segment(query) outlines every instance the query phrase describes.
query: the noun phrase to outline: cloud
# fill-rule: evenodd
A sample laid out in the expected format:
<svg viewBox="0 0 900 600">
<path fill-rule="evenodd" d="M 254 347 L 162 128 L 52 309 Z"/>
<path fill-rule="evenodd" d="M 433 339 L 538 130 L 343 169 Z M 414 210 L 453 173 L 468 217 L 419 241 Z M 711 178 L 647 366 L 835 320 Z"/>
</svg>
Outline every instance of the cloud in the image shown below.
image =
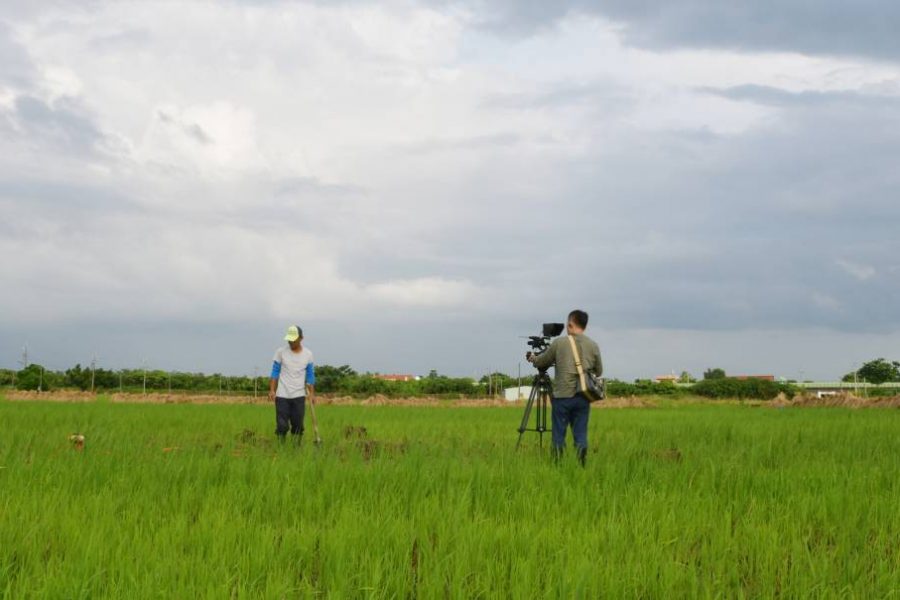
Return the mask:
<svg viewBox="0 0 900 600">
<path fill-rule="evenodd" d="M 711 88 L 701 88 L 700 91 L 739 101 L 747 101 L 777 107 L 815 107 L 841 105 L 845 105 L 861 107 L 888 107 L 896 105 L 900 98 L 900 94 L 879 94 L 865 93 L 859 90 L 820 91 L 816 90 L 807 90 L 795 92 L 770 86 L 748 84 L 723 89 Z"/>
<path fill-rule="evenodd" d="M 20 88 L 29 86 L 33 82 L 34 66 L 26 50 L 16 39 L 12 28 L 5 21 L 0 21 L 0 63 L 4 64 L 0 75 L 0 86 L 9 85 Z"/>
<path fill-rule="evenodd" d="M 44 143 L 61 146 L 63 151 L 82 152 L 92 152 L 104 137 L 91 119 L 84 115 L 77 103 L 64 99 L 50 104 L 32 96 L 22 95 L 15 99 L 13 110 L 8 116 L 21 139 L 40 140 Z"/>
<path fill-rule="evenodd" d="M 859 264 L 842 259 L 836 259 L 835 264 L 845 271 L 848 274 L 860 281 L 866 281 L 875 276 L 877 272 L 873 266 Z"/>
<path fill-rule="evenodd" d="M 730 46 L 663 35 L 634 46 L 649 23 L 664 30 L 692 5 L 674 4 L 655 18 L 616 4 L 529 5 L 514 15 L 524 19 L 516 35 L 497 35 L 506 5 L 274 3 L 254 4 L 92 5 L 73 14 L 66 4 L 16 12 L 6 31 L 26 75 L 0 82 L 0 211 L 0 253 L 17 259 L 0 263 L 0 281 L 13 292 L 0 296 L 0 359 L 28 332 L 65 328 L 76 340 L 98 330 L 165 331 L 187 349 L 174 351 L 158 335 L 145 349 L 189 363 L 196 358 L 195 334 L 247 347 L 228 360 L 235 370 L 272 351 L 252 328 L 281 330 L 284 322 L 300 321 L 317 333 L 318 348 L 337 362 L 388 370 L 425 369 L 466 373 L 522 355 L 519 338 L 577 306 L 587 309 L 598 337 L 611 336 L 611 360 L 623 374 L 678 368 L 670 354 L 692 343 L 691 365 L 702 364 L 702 354 L 734 357 L 745 334 L 760 354 L 753 370 L 764 370 L 767 331 L 809 337 L 822 330 L 830 342 L 896 337 L 900 211 L 896 201 L 900 130 L 896 66 L 849 58 L 787 54 L 777 42 L 755 52 L 749 29 Z M 386 336 L 408 345 L 392 357 L 374 357 Z M 638 349 L 663 339 L 664 346 L 645 367 Z M 331 333 L 353 341 L 345 349 L 328 340 Z M 430 340 L 446 340 L 445 349 L 428 350 Z"/>
<path fill-rule="evenodd" d="M 834 0 L 812 3 L 801 0 L 764 0 L 752 2 L 710 2 L 702 0 L 646 0 L 571 0 L 523 3 L 508 0 L 499 2 L 466 2 L 474 19 L 490 29 L 510 35 L 530 35 L 552 26 L 565 17 L 580 14 L 598 15 L 621 24 L 624 38 L 630 44 L 648 48 L 717 48 L 747 52 L 772 52 L 783 51 L 817 55 L 863 57 L 894 61 L 900 58 L 900 41 L 895 34 L 894 24 L 900 21 L 900 6 L 889 0 L 872 0 L 850 3 Z"/>
<path fill-rule="evenodd" d="M 375 299 L 388 303 L 404 307 L 451 308 L 469 307 L 478 300 L 479 293 L 476 287 L 469 282 L 448 280 L 438 277 L 430 277 L 411 280 L 395 280 L 369 285 L 366 289 Z"/>
</svg>

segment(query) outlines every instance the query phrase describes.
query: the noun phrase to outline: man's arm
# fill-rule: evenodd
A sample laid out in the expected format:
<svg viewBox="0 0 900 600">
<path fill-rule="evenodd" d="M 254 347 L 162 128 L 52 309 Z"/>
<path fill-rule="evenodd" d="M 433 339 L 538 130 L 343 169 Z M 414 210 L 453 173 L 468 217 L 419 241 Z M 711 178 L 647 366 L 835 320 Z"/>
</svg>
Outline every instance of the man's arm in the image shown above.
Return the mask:
<svg viewBox="0 0 900 600">
<path fill-rule="evenodd" d="M 281 367 L 281 363 L 277 361 L 273 361 L 272 369 L 270 377 L 269 396 L 270 401 L 275 401 L 277 385 L 280 375 Z"/>
<path fill-rule="evenodd" d="M 315 373 L 314 364 L 311 362 L 307 364 L 306 371 L 306 383 L 307 393 L 310 401 L 312 403 L 315 392 Z"/>
<path fill-rule="evenodd" d="M 547 349 L 543 353 L 532 356 L 531 361 L 534 366 L 539 369 L 545 369 L 555 364 L 557 344 L 558 340 L 554 340 Z"/>
</svg>

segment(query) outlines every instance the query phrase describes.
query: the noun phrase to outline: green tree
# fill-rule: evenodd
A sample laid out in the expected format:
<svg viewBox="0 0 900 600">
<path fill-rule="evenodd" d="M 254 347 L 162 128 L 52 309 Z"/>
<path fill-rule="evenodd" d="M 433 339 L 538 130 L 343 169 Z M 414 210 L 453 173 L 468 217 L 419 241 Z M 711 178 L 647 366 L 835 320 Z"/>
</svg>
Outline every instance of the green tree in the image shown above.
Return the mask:
<svg viewBox="0 0 900 600">
<path fill-rule="evenodd" d="M 11 386 L 15 381 L 16 376 L 16 372 L 10 369 L 0 369 L 0 386 Z"/>
<path fill-rule="evenodd" d="M 890 362 L 883 358 L 878 358 L 864 364 L 856 373 L 859 380 L 877 384 L 894 381 L 900 381 L 900 362 L 895 361 Z M 851 373 L 851 381 L 853 374 Z"/>
<path fill-rule="evenodd" d="M 357 373 L 348 365 L 344 365 L 336 367 L 329 365 L 315 366 L 316 384 L 316 391 L 323 393 L 332 393 L 339 390 L 343 382 L 350 378 L 356 377 Z"/>
<path fill-rule="evenodd" d="M 503 389 L 515 387 L 517 386 L 517 381 L 515 378 L 499 372 L 495 372 L 488 375 L 483 376 L 478 382 L 486 392 L 489 386 L 495 393 L 499 393 Z"/>
<path fill-rule="evenodd" d="M 703 377 L 704 380 L 722 379 L 726 378 L 726 373 L 724 369 L 718 368 L 710 368 L 705 371 Z"/>
<path fill-rule="evenodd" d="M 67 387 L 74 387 L 83 391 L 90 388 L 91 378 L 91 374 L 90 369 L 83 369 L 79 363 L 65 372 L 65 377 L 64 382 Z"/>
<path fill-rule="evenodd" d="M 679 383 L 693 383 L 697 380 L 688 372 L 683 370 L 678 380 Z"/>
<path fill-rule="evenodd" d="M 22 390 L 36 390 L 49 391 L 53 386 L 53 378 L 47 375 L 52 372 L 47 371 L 39 364 L 32 363 L 23 369 L 17 372 L 16 381 L 16 388 Z"/>
<path fill-rule="evenodd" d="M 767 400 L 774 398 L 781 392 L 790 397 L 794 392 L 794 388 L 786 384 L 766 380 L 756 379 L 739 380 L 732 378 L 713 378 L 699 382 L 691 388 L 691 392 L 705 397 L 716 398 L 760 399 Z"/>
</svg>

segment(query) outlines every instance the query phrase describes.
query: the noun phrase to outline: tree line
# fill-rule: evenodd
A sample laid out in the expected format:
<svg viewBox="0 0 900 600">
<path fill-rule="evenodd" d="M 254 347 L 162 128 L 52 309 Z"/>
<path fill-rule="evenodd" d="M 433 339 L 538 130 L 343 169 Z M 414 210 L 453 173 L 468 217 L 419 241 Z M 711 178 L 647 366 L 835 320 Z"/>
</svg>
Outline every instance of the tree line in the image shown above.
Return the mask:
<svg viewBox="0 0 900 600">
<path fill-rule="evenodd" d="M 0 369 L 0 386 L 24 390 L 54 391 L 62 389 L 103 392 L 158 392 L 216 394 L 268 394 L 269 375 L 253 377 L 146 369 L 132 369 L 114 370 L 78 365 L 64 371 L 49 370 L 38 364 L 31 364 L 18 371 Z M 457 378 L 440 375 L 434 370 L 426 377 L 409 381 L 386 381 L 371 373 L 358 373 L 347 365 L 338 366 L 322 365 L 316 367 L 316 390 L 320 393 L 368 396 L 379 394 L 395 397 L 433 395 L 482 396 L 490 392 L 502 390 L 502 385 L 509 385 L 510 377 L 499 378 L 497 373 L 480 381 L 469 378 Z"/>
<path fill-rule="evenodd" d="M 64 371 L 46 369 L 38 364 L 31 364 L 18 371 L 0 368 L 0 387 L 47 391 L 64 389 L 103 392 L 125 392 L 218 394 L 239 395 L 266 394 L 269 386 L 269 375 L 254 377 L 143 369 L 114 370 L 77 365 Z M 409 381 L 387 381 L 372 373 L 359 373 L 347 365 L 336 366 L 322 365 L 316 367 L 317 389 L 319 393 L 366 397 L 380 394 L 390 397 L 443 396 L 448 397 L 478 397 L 502 395 L 504 389 L 516 387 L 520 382 L 517 378 L 498 372 L 488 374 L 477 380 L 466 377 L 449 377 L 432 370 L 427 376 Z M 704 371 L 702 380 L 698 381 L 685 371 L 675 382 L 644 379 L 627 382 L 612 379 L 607 382 L 608 396 L 615 397 L 659 395 L 670 396 L 698 395 L 713 398 L 773 398 L 781 393 L 791 396 L 797 389 L 789 382 L 777 382 L 754 379 L 742 380 L 730 378 L 722 368 L 711 368 Z M 897 382 L 900 388 L 900 362 L 880 358 L 866 363 L 857 371 L 847 374 L 842 380 L 875 383 Z M 520 383 L 529 386 L 532 377 L 524 377 Z M 690 387 L 678 384 L 691 383 Z"/>
</svg>

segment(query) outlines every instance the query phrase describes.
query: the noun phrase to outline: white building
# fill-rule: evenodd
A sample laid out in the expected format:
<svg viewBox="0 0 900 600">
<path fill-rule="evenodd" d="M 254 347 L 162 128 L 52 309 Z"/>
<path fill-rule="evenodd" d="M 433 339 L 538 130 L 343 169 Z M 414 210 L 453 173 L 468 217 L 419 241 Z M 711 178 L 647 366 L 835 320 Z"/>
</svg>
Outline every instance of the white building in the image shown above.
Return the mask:
<svg viewBox="0 0 900 600">
<path fill-rule="evenodd" d="M 520 387 L 505 388 L 504 392 L 504 396 L 507 401 L 527 400 L 530 395 L 532 390 L 532 386 L 522 386 Z"/>
</svg>

